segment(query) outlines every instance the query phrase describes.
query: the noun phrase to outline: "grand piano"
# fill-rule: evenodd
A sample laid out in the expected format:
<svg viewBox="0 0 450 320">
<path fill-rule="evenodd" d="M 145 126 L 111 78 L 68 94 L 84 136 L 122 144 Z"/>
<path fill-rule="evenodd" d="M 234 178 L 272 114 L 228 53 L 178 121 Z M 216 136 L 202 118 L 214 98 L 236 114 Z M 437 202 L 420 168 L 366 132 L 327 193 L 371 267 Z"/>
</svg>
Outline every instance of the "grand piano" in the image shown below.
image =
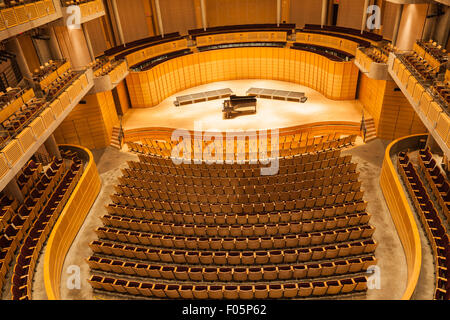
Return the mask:
<svg viewBox="0 0 450 320">
<path fill-rule="evenodd" d="M 223 111 L 224 119 L 231 119 L 237 116 L 244 115 L 252 114 L 256 113 L 256 106 L 257 100 L 256 96 L 241 96 L 231 95 L 229 100 L 225 100 L 223 104 Z"/>
</svg>

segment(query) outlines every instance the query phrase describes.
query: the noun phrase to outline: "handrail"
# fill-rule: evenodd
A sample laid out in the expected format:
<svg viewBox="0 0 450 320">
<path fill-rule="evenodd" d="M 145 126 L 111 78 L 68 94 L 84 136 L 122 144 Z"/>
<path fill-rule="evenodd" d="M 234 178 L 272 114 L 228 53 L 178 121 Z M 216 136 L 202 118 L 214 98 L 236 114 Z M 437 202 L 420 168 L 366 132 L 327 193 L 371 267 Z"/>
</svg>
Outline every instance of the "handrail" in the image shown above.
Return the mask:
<svg viewBox="0 0 450 320">
<path fill-rule="evenodd" d="M 81 146 L 69 145 L 63 145 L 61 146 L 82 149 L 87 155 L 89 160 L 79 181 L 57 221 L 49 237 L 44 258 L 44 281 L 46 293 L 49 300 L 60 300 L 60 287 L 61 275 L 65 259 L 69 249 L 100 191 L 101 185 L 101 181 L 96 166 L 93 155 L 90 150 Z"/>
<path fill-rule="evenodd" d="M 411 299 L 417 285 L 421 270 L 422 256 L 422 247 L 417 224 L 412 210 L 406 198 L 405 192 L 391 159 L 391 154 L 396 151 L 400 143 L 406 144 L 408 139 L 416 139 L 426 135 L 420 134 L 417 134 L 400 138 L 394 141 L 387 147 L 380 177 L 380 185 L 382 190 L 400 239 L 402 243 L 406 258 L 407 266 L 407 285 L 401 300 L 407 300 Z"/>
</svg>

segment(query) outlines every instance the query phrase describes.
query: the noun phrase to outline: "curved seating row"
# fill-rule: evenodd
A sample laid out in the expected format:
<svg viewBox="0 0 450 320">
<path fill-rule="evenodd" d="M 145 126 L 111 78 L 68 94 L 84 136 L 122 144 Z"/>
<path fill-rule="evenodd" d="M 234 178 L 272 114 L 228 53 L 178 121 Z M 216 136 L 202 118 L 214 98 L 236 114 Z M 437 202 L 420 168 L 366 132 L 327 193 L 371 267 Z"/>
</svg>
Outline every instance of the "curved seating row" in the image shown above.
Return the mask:
<svg viewBox="0 0 450 320">
<path fill-rule="evenodd" d="M 22 241 L 27 235 L 28 231 L 37 217 L 44 208 L 62 177 L 65 167 L 63 161 L 55 160 L 51 166 L 44 172 L 38 171 L 32 174 L 33 184 L 33 188 L 25 198 L 23 203 L 15 209 L 11 208 L 9 219 L 3 220 L 4 226 L 0 235 L 0 288 L 4 286 L 5 277 L 9 270 L 11 262 L 13 261 L 16 250 L 20 245 Z M 31 160 L 26 166 L 26 172 L 31 168 L 42 168 Z"/>
<path fill-rule="evenodd" d="M 244 265 L 255 264 L 259 265 L 270 264 L 286 264 L 294 262 L 319 261 L 333 259 L 339 257 L 354 256 L 358 256 L 364 253 L 373 253 L 378 245 L 370 238 L 374 230 L 370 226 L 364 230 L 366 234 L 362 234 L 357 228 L 342 232 L 343 237 L 341 242 L 337 242 L 333 244 L 318 244 L 312 247 L 289 248 L 281 249 L 262 248 L 261 250 L 244 251 L 220 250 L 207 251 L 194 248 L 190 250 L 184 249 L 149 247 L 140 244 L 122 243 L 109 240 L 96 240 L 88 244 L 94 253 L 121 257 L 125 257 L 129 259 L 154 261 L 168 263 L 198 265 Z M 357 232 L 352 234 L 353 230 Z M 351 235 L 353 239 L 349 239 Z"/>
<path fill-rule="evenodd" d="M 181 153 L 188 151 L 190 155 L 194 156 L 198 155 L 203 156 L 206 150 L 210 150 L 210 155 L 214 149 L 214 156 L 217 150 L 225 150 L 221 158 L 225 160 L 230 159 L 234 159 L 238 153 L 236 149 L 239 144 L 236 147 L 233 142 L 233 153 L 228 153 L 224 148 L 226 145 L 226 141 L 220 144 L 215 145 L 215 141 L 213 144 L 200 146 L 199 142 L 191 141 L 191 149 L 185 150 L 186 146 L 182 143 L 177 147 L 178 143 L 157 141 L 149 139 L 145 139 L 145 144 L 141 144 L 134 142 L 127 142 L 129 149 L 132 151 L 144 154 L 172 157 L 174 152 L 180 151 L 179 157 L 187 158 Z M 340 148 L 353 144 L 356 139 L 356 135 L 351 135 L 346 137 L 333 140 L 324 141 L 321 139 L 315 140 L 315 139 L 296 141 L 295 140 L 286 142 L 279 141 L 276 147 L 273 151 L 277 153 L 279 157 L 287 157 L 317 152 L 325 150 Z M 245 157 L 254 160 L 260 159 L 260 155 L 258 152 L 257 140 L 254 139 L 252 148 L 256 152 L 251 152 L 247 143 L 244 150 L 238 152 L 242 152 L 241 157 L 245 155 Z M 271 143 L 269 140 L 266 147 L 268 153 L 272 154 Z M 212 157 L 213 161 L 217 157 Z"/>
<path fill-rule="evenodd" d="M 213 214 L 209 213 L 186 213 L 158 211 L 146 209 L 141 209 L 130 207 L 123 205 L 110 204 L 105 206 L 108 213 L 113 215 L 122 216 L 130 218 L 144 218 L 148 220 L 170 222 L 174 222 L 190 224 L 195 223 L 213 224 L 217 225 L 224 224 L 243 224 L 247 223 L 251 224 L 272 223 L 296 221 L 307 221 L 313 219 L 320 219 L 328 217 L 336 217 L 347 214 L 360 213 L 364 211 L 367 206 L 367 202 L 363 201 L 340 204 L 318 208 L 279 212 L 265 213 L 242 213 L 238 214 L 232 213 L 230 214 L 221 212 Z"/>
<path fill-rule="evenodd" d="M 199 282 L 213 282 L 220 281 L 224 282 L 269 281 L 284 281 L 293 279 L 316 278 L 355 273 L 366 271 L 370 266 L 376 264 L 376 257 L 370 256 L 361 258 L 345 259 L 340 259 L 331 262 L 278 266 L 250 267 L 204 267 L 152 264 L 137 262 L 132 262 L 118 258 L 109 259 L 94 255 L 85 260 L 92 269 L 100 271 L 142 277 L 146 277 L 158 279 Z"/>
<path fill-rule="evenodd" d="M 41 250 L 59 215 L 63 209 L 70 195 L 77 184 L 82 171 L 81 160 L 76 163 L 73 163 L 56 188 L 46 205 L 39 213 L 23 243 L 19 250 L 19 254 L 15 263 L 11 291 L 13 300 L 31 300 L 32 296 L 32 282 L 37 261 Z"/>
<path fill-rule="evenodd" d="M 365 291 L 367 288 L 367 277 L 363 276 L 325 282 L 320 281 L 308 282 L 296 282 L 284 284 L 258 285 L 213 285 L 209 286 L 201 285 L 170 285 L 158 283 L 150 283 L 135 281 L 130 281 L 118 278 L 108 277 L 103 277 L 98 275 L 94 275 L 88 280 L 93 288 L 118 293 L 126 293 L 139 296 L 163 298 L 202 299 L 266 299 L 270 298 L 274 299 L 287 298 L 328 296 L 348 293 Z"/>
<path fill-rule="evenodd" d="M 423 173 L 425 174 L 426 179 L 432 190 L 438 202 L 442 209 L 443 213 L 447 219 L 447 223 L 450 224 L 450 184 L 448 180 L 444 175 L 433 157 L 432 153 L 430 152 L 429 147 L 423 150 L 419 150 L 419 154 L 418 161 Z"/>
<path fill-rule="evenodd" d="M 443 223 L 433 202 L 429 195 L 425 186 L 417 171 L 410 161 L 406 152 L 401 152 L 398 157 L 398 169 L 406 185 L 427 235 L 435 258 L 436 289 L 434 298 L 441 300 L 450 300 L 450 285 L 448 281 L 450 278 L 449 269 L 450 271 L 450 238 L 443 225 Z"/>
<path fill-rule="evenodd" d="M 146 245 L 154 247 L 167 248 L 210 250 L 262 250 L 288 248 L 293 248 L 313 246 L 328 244 L 336 244 L 358 236 L 373 234 L 374 228 L 365 228 L 361 233 L 360 230 L 352 229 L 353 235 L 348 233 L 348 229 L 333 230 L 320 232 L 313 230 L 307 233 L 269 236 L 239 237 L 213 237 L 219 234 L 213 234 L 208 237 L 203 236 L 197 237 L 193 234 L 190 236 L 181 236 L 134 231 L 130 231 L 109 227 L 99 227 L 95 231 L 100 239 L 115 241 L 125 243 Z M 359 243 L 351 244 L 357 249 L 362 246 L 369 247 L 368 252 L 375 249 L 376 243 L 372 240 L 364 240 Z M 198 242 L 195 245 L 192 241 Z M 251 256 L 251 254 L 246 254 L 246 256 Z"/>
<path fill-rule="evenodd" d="M 269 192 L 269 187 L 261 189 L 264 193 L 245 194 L 247 193 L 239 193 L 233 194 L 239 190 L 229 187 L 227 191 L 231 194 L 218 194 L 210 193 L 211 188 L 202 188 L 204 187 L 195 188 L 194 191 L 199 190 L 202 192 L 200 193 L 184 191 L 182 186 L 177 192 L 169 192 L 147 188 L 132 188 L 122 185 L 115 186 L 116 195 L 127 196 L 131 196 L 139 198 L 147 198 L 153 200 L 159 199 L 183 202 L 199 203 L 226 204 L 248 204 L 244 211 L 246 213 L 250 213 L 254 211 L 248 206 L 268 202 L 275 202 L 279 200 L 285 201 L 288 200 L 294 200 L 300 197 L 307 199 L 320 196 L 337 195 L 341 193 L 346 193 L 350 191 L 359 191 L 362 183 L 358 181 L 352 182 L 353 181 L 341 183 L 325 187 L 302 189 L 294 190 L 295 184 L 278 185 Z M 292 186 L 284 192 L 282 186 Z M 348 178 L 353 175 L 347 174 Z M 248 189 L 254 191 L 254 189 L 250 188 Z"/>
</svg>

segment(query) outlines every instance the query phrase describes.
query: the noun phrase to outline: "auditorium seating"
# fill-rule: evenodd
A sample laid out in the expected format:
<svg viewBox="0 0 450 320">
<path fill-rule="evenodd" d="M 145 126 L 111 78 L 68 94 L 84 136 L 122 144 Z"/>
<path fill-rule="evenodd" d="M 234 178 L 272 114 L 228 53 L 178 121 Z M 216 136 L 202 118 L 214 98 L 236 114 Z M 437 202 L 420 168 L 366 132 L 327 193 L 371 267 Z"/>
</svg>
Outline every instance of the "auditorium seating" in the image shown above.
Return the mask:
<svg viewBox="0 0 450 320">
<path fill-rule="evenodd" d="M 341 138 L 340 134 L 336 133 L 318 136 L 312 134 L 309 136 L 307 131 L 293 134 L 280 135 L 277 148 L 272 151 L 278 150 L 279 156 L 285 157 L 332 148 L 341 148 L 352 145 L 356 140 L 356 135 L 350 135 Z M 171 141 L 169 137 L 167 140 L 143 138 L 144 143 L 127 142 L 130 151 L 152 155 L 173 156 L 172 151 L 179 142 Z M 200 147 L 200 142 L 192 138 L 190 152 L 193 158 L 198 154 L 201 156 L 207 147 L 214 150 L 218 150 L 225 149 L 226 143 L 225 139 L 221 144 L 219 141 L 208 144 L 202 140 Z M 245 142 L 245 156 L 256 160 L 257 150 L 256 139 L 252 137 L 249 142 Z M 228 150 L 224 150 L 223 159 L 234 159 L 237 151 L 235 148 L 234 154 L 227 154 Z M 268 137 L 267 148 L 267 152 L 272 152 L 270 137 Z M 180 156 L 183 151 L 184 150 L 180 150 Z"/>
<path fill-rule="evenodd" d="M 450 275 L 448 271 L 450 267 L 450 238 L 440 214 L 435 202 L 429 192 L 426 184 L 409 158 L 408 153 L 403 151 L 398 154 L 397 164 L 398 170 L 401 175 L 416 209 L 419 215 L 420 220 L 426 232 L 434 257 L 436 284 L 436 288 L 434 298 L 440 300 L 450 300 L 450 286 L 448 282 Z M 429 184 L 432 188 L 436 187 L 436 182 L 439 176 L 440 182 L 443 177 L 438 174 L 429 150 L 421 150 L 418 158 L 420 165 L 419 165 Z M 431 172 L 437 175 L 430 176 Z"/>
<path fill-rule="evenodd" d="M 89 283 L 100 293 L 134 295 L 144 297 L 209 299 L 296 298 L 361 294 L 367 289 L 366 269 L 377 263 L 374 253 L 377 245 L 372 238 L 375 228 L 368 224 L 371 216 L 367 211 L 355 164 L 351 162 L 351 155 L 341 156 L 340 149 L 332 148 L 279 159 L 279 173 L 273 176 L 260 176 L 260 163 L 225 164 L 185 163 L 176 166 L 171 159 L 160 155 L 140 154 L 139 161 L 129 161 L 111 197 L 112 203 L 106 206 L 107 213 L 101 217 L 104 226 L 95 229 L 98 239 L 89 244 L 94 254 L 86 260 L 92 273 Z"/>
<path fill-rule="evenodd" d="M 1 214 L 0 235 L 1 250 L 0 257 L 0 289 L 4 286 L 7 274 L 12 270 L 11 290 L 12 298 L 18 300 L 31 299 L 34 270 L 43 245 L 46 240 L 71 193 L 77 184 L 83 170 L 82 161 L 76 157 L 69 159 L 55 159 L 45 168 L 40 164 L 31 159 L 17 176 L 18 185 L 25 197 L 24 203 L 19 205 L 18 200 L 13 200 L 2 193 L 0 200 L 2 204 Z"/>
</svg>

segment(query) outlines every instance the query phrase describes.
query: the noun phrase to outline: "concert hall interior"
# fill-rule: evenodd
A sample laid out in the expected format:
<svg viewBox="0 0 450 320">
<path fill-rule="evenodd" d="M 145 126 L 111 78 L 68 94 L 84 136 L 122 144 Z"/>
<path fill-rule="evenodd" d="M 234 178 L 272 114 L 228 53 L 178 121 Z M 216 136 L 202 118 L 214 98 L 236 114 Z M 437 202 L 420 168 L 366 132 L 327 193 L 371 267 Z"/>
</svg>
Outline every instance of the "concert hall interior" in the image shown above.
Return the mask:
<svg viewBox="0 0 450 320">
<path fill-rule="evenodd" d="M 0 0 L 0 300 L 197 300 L 450 300 L 450 65 L 449 60 L 450 0 Z"/>
</svg>

